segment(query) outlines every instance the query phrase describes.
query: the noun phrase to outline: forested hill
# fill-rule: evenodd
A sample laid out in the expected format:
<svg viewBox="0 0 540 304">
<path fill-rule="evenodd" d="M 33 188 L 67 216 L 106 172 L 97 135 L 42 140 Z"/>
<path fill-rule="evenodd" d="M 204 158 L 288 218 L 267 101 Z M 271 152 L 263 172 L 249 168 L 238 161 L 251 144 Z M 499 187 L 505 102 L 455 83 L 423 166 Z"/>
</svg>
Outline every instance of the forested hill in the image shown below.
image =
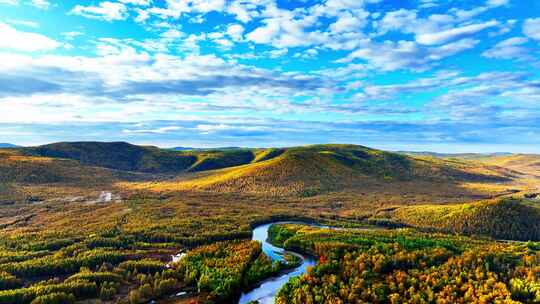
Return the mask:
<svg viewBox="0 0 540 304">
<path fill-rule="evenodd" d="M 241 160 L 241 151 L 245 152 L 246 164 L 239 166 L 230 166 L 220 170 L 209 171 L 215 165 L 212 158 L 202 159 L 189 171 L 208 171 L 200 174 L 185 176 L 178 180 L 154 185 L 155 189 L 195 189 L 207 191 L 228 192 L 261 193 L 276 195 L 310 195 L 348 189 L 369 189 L 369 183 L 388 183 L 418 180 L 448 184 L 464 181 L 492 181 L 502 182 L 512 179 L 504 170 L 489 169 L 484 166 L 466 162 L 441 160 L 428 157 L 414 157 L 372 149 L 355 145 L 315 145 L 310 146 L 276 149 L 254 150 L 240 150 L 235 153 L 237 160 Z M 249 161 L 249 153 L 253 153 L 254 157 Z"/>
<path fill-rule="evenodd" d="M 26 153 L 38 156 L 58 158 L 64 158 L 76 160 L 85 165 L 95 166 L 128 171 L 153 172 L 175 172 L 184 170 L 190 166 L 195 161 L 195 157 L 191 155 L 184 155 L 171 151 L 164 150 L 154 147 L 138 146 L 123 142 L 64 142 L 23 149 Z"/>
<path fill-rule="evenodd" d="M 256 193 L 279 195 L 310 195 L 350 189 L 368 189 L 367 184 L 419 180 L 449 185 L 459 182 L 504 182 L 513 179 L 512 173 L 496 167 L 465 161 L 440 159 L 427 156 L 411 156 L 378 150 L 358 145 L 318 145 L 284 148 L 251 149 L 243 148 L 178 151 L 150 146 L 140 146 L 122 142 L 63 142 L 28 148 L 15 149 L 14 151 L 30 157 L 74 160 L 85 166 L 99 167 L 123 171 L 181 176 L 181 181 L 158 185 L 176 189 Z"/>
<path fill-rule="evenodd" d="M 536 200 L 532 200 L 512 198 L 501 199 L 454 205 L 424 205 L 401 207 L 392 212 L 392 219 L 413 227 L 424 228 L 463 235 L 485 235 L 500 239 L 532 241 L 540 241 L 540 203 Z"/>
</svg>

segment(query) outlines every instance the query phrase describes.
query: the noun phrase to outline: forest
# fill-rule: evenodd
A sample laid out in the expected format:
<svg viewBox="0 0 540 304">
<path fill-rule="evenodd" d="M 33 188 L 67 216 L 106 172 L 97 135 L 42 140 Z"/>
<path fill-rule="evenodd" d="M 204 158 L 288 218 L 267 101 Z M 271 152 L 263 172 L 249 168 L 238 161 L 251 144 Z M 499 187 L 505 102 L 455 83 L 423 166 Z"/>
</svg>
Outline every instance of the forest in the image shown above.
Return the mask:
<svg viewBox="0 0 540 304">
<path fill-rule="evenodd" d="M 464 237 L 453 237 L 438 235 L 421 234 L 407 231 L 389 232 L 376 232 L 340 231 L 305 227 L 294 225 L 274 226 L 272 236 L 274 242 L 283 243 L 286 248 L 304 252 L 318 257 L 318 263 L 304 275 L 289 281 L 279 292 L 276 303 L 538 303 L 540 299 L 540 249 L 538 243 L 527 243 L 519 244 L 469 240 Z"/>
</svg>

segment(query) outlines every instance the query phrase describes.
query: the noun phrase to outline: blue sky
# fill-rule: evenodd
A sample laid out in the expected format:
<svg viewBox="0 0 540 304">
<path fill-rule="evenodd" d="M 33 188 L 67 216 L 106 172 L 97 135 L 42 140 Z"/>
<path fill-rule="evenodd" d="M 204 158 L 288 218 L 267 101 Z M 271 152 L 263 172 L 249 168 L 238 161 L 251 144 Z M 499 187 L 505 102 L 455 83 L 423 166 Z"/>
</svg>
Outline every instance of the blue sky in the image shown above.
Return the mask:
<svg viewBox="0 0 540 304">
<path fill-rule="evenodd" d="M 66 140 L 127 141 L 140 144 L 207 147 L 224 146 L 284 146 L 319 143 L 353 143 L 393 150 L 428 150 L 444 152 L 540 152 L 540 2 L 509 0 L 415 0 L 395 1 L 373 0 L 130 0 L 89 1 L 0 0 L 0 142 L 33 145 Z"/>
</svg>

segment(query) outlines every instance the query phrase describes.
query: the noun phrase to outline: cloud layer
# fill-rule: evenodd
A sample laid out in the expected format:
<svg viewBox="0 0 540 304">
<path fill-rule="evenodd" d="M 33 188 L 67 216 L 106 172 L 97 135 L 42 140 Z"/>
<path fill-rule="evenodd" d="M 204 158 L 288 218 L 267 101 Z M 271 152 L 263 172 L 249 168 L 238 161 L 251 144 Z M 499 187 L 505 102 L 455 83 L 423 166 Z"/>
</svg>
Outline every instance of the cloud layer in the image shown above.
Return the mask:
<svg viewBox="0 0 540 304">
<path fill-rule="evenodd" d="M 83 128 L 91 140 L 123 139 L 158 144 L 183 145 L 182 141 L 189 141 L 190 145 L 220 143 L 227 145 L 258 144 L 280 145 L 338 141 L 381 145 L 442 145 L 446 143 L 461 145 L 523 145 L 536 143 L 540 116 L 539 46 L 540 42 L 540 5 L 507 0 L 464 2 L 427 0 L 398 3 L 375 0 L 310 0 L 295 2 L 268 0 L 109 0 L 63 5 L 41 0 L 0 1 L 0 132 L 8 141 L 43 142 L 76 138 L 81 132 L 69 132 L 67 126 Z M 516 137 L 514 131 L 528 136 Z"/>
</svg>

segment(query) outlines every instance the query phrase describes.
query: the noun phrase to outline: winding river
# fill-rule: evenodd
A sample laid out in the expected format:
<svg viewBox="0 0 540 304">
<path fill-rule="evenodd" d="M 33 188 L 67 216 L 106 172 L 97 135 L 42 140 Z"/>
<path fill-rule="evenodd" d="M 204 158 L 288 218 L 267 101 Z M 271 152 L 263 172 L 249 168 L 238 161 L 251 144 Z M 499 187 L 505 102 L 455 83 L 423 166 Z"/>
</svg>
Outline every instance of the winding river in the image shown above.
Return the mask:
<svg viewBox="0 0 540 304">
<path fill-rule="evenodd" d="M 372 230 L 367 228 L 342 228 L 295 221 L 281 221 L 261 225 L 256 227 L 253 231 L 252 240 L 262 243 L 262 251 L 274 261 L 285 261 L 284 254 L 286 253 L 298 256 L 302 261 L 301 265 L 293 269 L 274 277 L 268 279 L 262 282 L 260 286 L 246 293 L 242 293 L 238 303 L 245 304 L 256 301 L 261 304 L 273 304 L 278 291 L 292 278 L 301 275 L 306 272 L 308 267 L 316 265 L 316 261 L 312 258 L 295 252 L 287 251 L 282 248 L 274 246 L 267 241 L 268 237 L 268 231 L 271 225 L 292 223 L 297 224 L 307 225 L 315 227 L 339 230 L 345 229 L 366 230 Z M 172 262 L 177 261 L 185 256 L 187 253 L 181 253 L 172 257 Z M 181 292 L 175 296 L 183 296 L 187 292 Z"/>
<path fill-rule="evenodd" d="M 306 272 L 308 267 L 315 265 L 316 261 L 310 257 L 304 256 L 294 252 L 287 251 L 282 248 L 274 246 L 267 241 L 269 227 L 274 224 L 287 223 L 292 223 L 290 222 L 275 222 L 256 227 L 253 231 L 252 240 L 259 241 L 262 245 L 262 249 L 264 253 L 275 261 L 284 261 L 283 254 L 285 253 L 294 254 L 302 259 L 302 264 L 286 273 L 280 275 L 269 279 L 265 281 L 258 287 L 247 293 L 243 293 L 238 303 L 241 304 L 245 304 L 253 301 L 257 301 L 262 304 L 273 304 L 276 295 L 283 285 L 288 282 L 290 278 L 301 275 Z"/>
</svg>

